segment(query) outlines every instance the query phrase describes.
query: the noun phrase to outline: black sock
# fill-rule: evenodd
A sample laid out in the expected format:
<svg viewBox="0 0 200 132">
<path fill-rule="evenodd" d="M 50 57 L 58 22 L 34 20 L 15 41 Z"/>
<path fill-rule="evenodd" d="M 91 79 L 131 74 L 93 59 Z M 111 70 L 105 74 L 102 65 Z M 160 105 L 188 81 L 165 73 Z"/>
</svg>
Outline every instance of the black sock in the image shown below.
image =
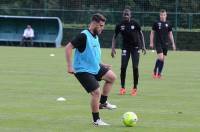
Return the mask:
<svg viewBox="0 0 200 132">
<path fill-rule="evenodd" d="M 104 104 L 107 100 L 107 96 L 101 95 L 100 102 L 102 104 Z"/>
<path fill-rule="evenodd" d="M 96 113 L 92 112 L 93 120 L 95 123 L 99 118 L 100 120 L 99 113 L 100 112 L 94 112 Z"/>
<path fill-rule="evenodd" d="M 163 68 L 164 62 L 164 61 L 159 60 L 160 62 L 160 64 L 158 69 L 158 73 L 160 76 Z"/>
<path fill-rule="evenodd" d="M 139 73 L 138 68 L 134 68 L 134 72 L 133 70 L 134 74 L 133 72 L 134 76 L 134 88 L 137 88 L 139 76 Z"/>
<path fill-rule="evenodd" d="M 157 68 L 159 67 L 160 63 L 159 59 L 157 59 L 155 65 L 154 70 L 154 74 L 158 73 L 157 72 Z"/>
</svg>

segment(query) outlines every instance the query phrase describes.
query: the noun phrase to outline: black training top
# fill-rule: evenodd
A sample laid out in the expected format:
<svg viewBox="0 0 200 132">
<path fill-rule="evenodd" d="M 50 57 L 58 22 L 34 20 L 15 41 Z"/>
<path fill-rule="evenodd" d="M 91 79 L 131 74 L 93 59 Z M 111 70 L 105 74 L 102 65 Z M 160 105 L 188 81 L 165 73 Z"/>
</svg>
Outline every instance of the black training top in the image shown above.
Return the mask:
<svg viewBox="0 0 200 132">
<path fill-rule="evenodd" d="M 132 20 L 130 22 L 126 21 L 122 21 L 122 22 L 116 25 L 115 30 L 115 37 L 114 35 L 115 39 L 119 33 L 121 33 L 123 41 L 123 43 L 122 48 L 125 49 L 133 47 L 139 47 L 141 42 L 140 34 L 141 28 L 140 26 L 136 21 Z"/>
<path fill-rule="evenodd" d="M 86 34 L 82 33 L 81 33 L 77 35 L 71 42 L 75 49 L 76 48 L 80 51 L 78 52 L 83 52 L 84 51 L 86 47 L 86 43 L 87 39 Z M 93 34 L 88 30 L 92 35 L 94 37 L 95 37 L 97 36 Z"/>
<path fill-rule="evenodd" d="M 164 46 L 168 45 L 169 41 L 169 32 L 172 31 L 172 26 L 168 23 L 170 22 L 165 21 L 167 22 L 158 21 L 154 23 L 152 27 L 152 30 L 155 31 L 155 40 L 154 38 L 156 46 Z"/>
</svg>

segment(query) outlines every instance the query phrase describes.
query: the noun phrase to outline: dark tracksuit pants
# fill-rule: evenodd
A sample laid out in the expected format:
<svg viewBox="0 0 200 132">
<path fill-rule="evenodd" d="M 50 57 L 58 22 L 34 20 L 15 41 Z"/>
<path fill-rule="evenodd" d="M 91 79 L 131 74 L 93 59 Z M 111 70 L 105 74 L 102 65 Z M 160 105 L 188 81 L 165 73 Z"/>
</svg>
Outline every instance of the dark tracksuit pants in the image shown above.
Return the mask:
<svg viewBox="0 0 200 132">
<path fill-rule="evenodd" d="M 139 72 L 138 68 L 139 62 L 139 49 L 137 48 L 130 48 L 128 49 L 122 49 L 121 58 L 121 71 L 120 75 L 121 81 L 121 87 L 124 88 L 125 88 L 125 86 L 126 72 L 128 64 L 130 56 L 131 56 L 132 60 L 133 77 L 134 78 L 133 80 L 134 84 L 134 88 L 137 88 L 139 76 Z"/>
</svg>

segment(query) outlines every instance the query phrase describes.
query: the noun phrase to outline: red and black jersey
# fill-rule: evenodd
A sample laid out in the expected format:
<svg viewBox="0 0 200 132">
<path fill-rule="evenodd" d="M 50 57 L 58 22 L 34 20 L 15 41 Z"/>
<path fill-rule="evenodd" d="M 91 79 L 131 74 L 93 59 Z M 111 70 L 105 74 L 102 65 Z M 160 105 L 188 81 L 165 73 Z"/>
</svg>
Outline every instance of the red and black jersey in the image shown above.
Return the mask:
<svg viewBox="0 0 200 132">
<path fill-rule="evenodd" d="M 115 39 L 119 33 L 121 33 L 123 41 L 123 43 L 122 48 L 125 49 L 133 47 L 139 47 L 141 42 L 140 35 L 141 28 L 139 24 L 136 21 L 132 20 L 130 21 L 123 21 L 120 23 L 116 25 L 115 30 Z"/>
</svg>

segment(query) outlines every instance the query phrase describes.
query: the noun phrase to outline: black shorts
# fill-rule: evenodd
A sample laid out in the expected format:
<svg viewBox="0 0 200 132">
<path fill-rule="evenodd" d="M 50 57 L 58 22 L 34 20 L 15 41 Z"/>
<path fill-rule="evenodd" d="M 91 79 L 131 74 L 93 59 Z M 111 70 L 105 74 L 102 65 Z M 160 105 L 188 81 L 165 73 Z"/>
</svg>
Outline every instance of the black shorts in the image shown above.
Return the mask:
<svg viewBox="0 0 200 132">
<path fill-rule="evenodd" d="M 98 81 L 101 81 L 102 77 L 110 70 L 102 65 L 100 65 L 100 69 L 98 73 L 98 74 L 95 75 L 87 72 L 80 72 L 75 74 L 75 76 L 78 80 L 88 93 L 89 93 L 97 89 L 97 87 L 98 89 L 100 85 L 99 85 Z"/>
<path fill-rule="evenodd" d="M 163 53 L 166 57 L 167 56 L 168 48 L 167 47 L 163 47 L 159 46 L 157 47 L 156 48 L 157 54 Z"/>
</svg>

